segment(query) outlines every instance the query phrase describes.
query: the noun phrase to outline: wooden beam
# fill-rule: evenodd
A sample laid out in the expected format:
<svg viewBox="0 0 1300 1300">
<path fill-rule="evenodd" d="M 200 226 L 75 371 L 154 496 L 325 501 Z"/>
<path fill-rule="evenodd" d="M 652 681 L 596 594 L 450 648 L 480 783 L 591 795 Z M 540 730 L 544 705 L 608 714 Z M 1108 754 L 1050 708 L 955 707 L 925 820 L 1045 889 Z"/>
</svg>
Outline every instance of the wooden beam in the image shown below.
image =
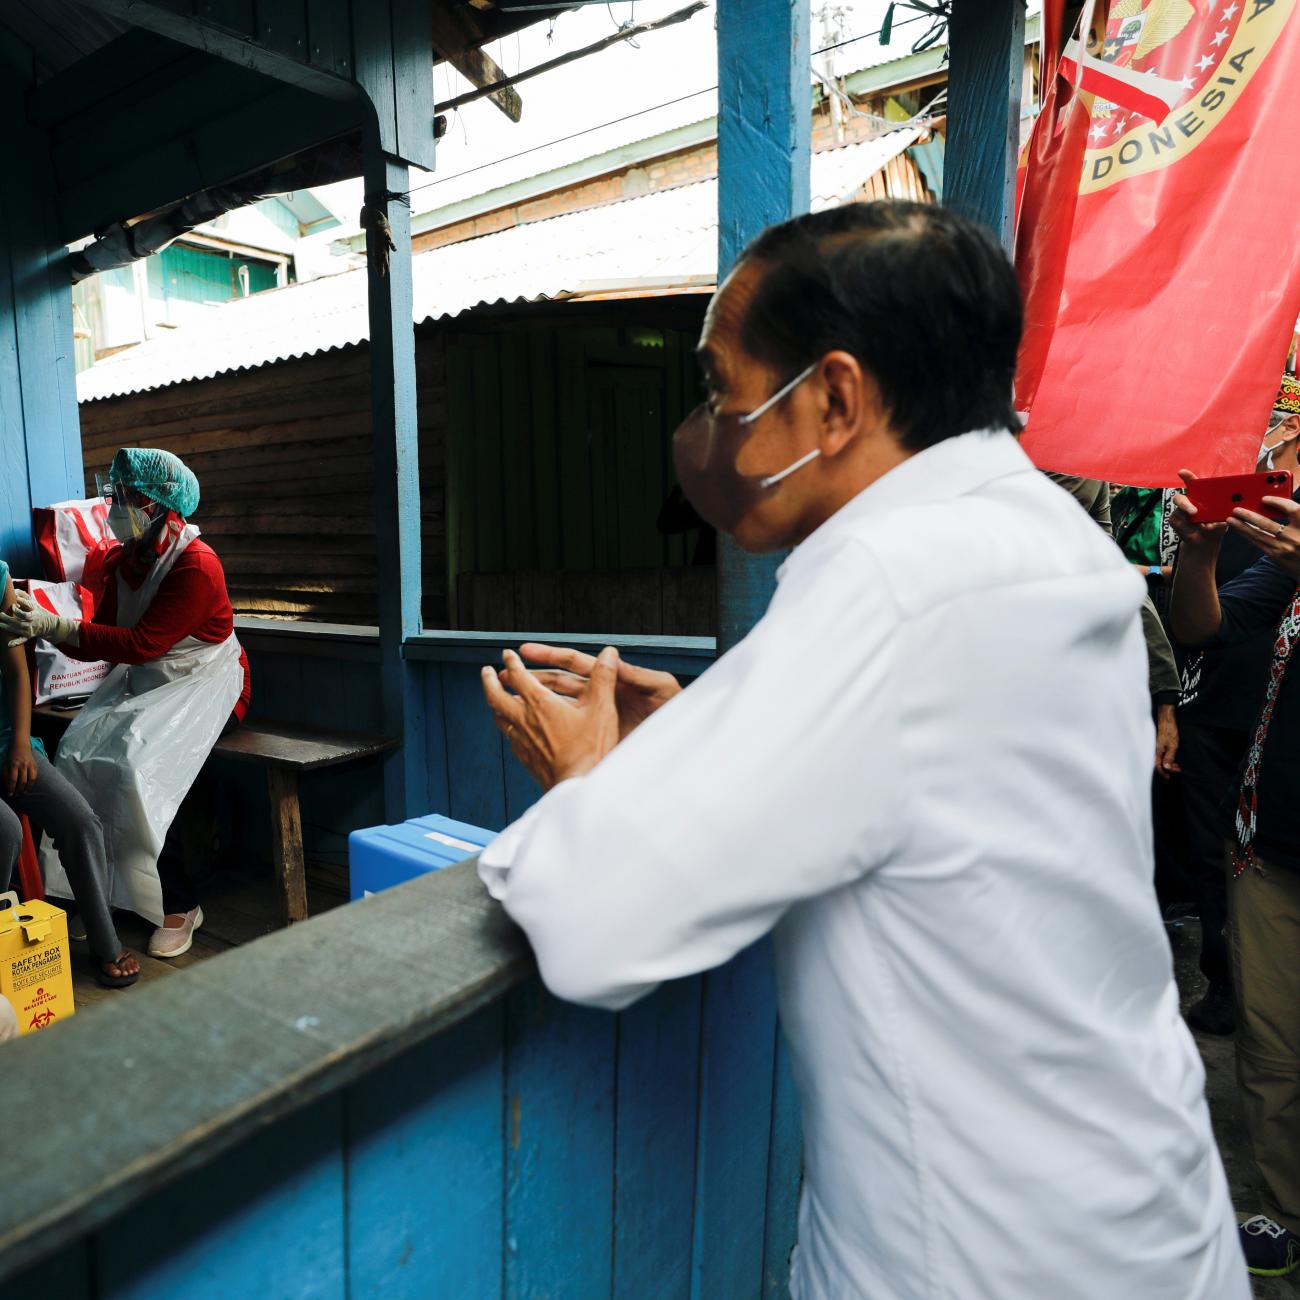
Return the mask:
<svg viewBox="0 0 1300 1300">
<path fill-rule="evenodd" d="M 1010 252 L 1013 238 L 1015 179 L 1023 79 L 1025 0 L 984 0 L 981 4 L 955 3 L 949 23 L 948 127 L 945 158 L 944 205 L 989 225 Z"/>
<path fill-rule="evenodd" d="M 192 48 L 148 31 L 134 30 L 105 45 L 66 70 L 33 87 L 28 104 L 30 119 L 37 125 L 50 126 L 97 108 L 111 99 L 156 85 L 160 74 L 165 68 L 195 57 Z"/>
<path fill-rule="evenodd" d="M 410 235 L 409 169 L 381 152 L 377 142 L 368 132 L 365 147 L 368 279 L 377 556 L 382 579 L 378 588 L 383 730 L 402 739 L 402 748 L 385 761 L 385 811 L 391 824 L 426 811 L 424 692 L 413 668 L 404 658 L 403 643 L 421 633 L 422 553 L 417 390 Z"/>
<path fill-rule="evenodd" d="M 435 135 L 433 105 L 432 5 L 429 0 L 353 0 L 352 15 L 356 78 L 374 110 L 379 146 L 386 155 L 432 171 L 435 160 Z"/>
<path fill-rule="evenodd" d="M 481 83 L 476 90 L 462 94 L 437 105 L 438 111 L 447 111 L 484 97 L 490 98 L 504 89 L 602 51 L 624 41 L 633 40 L 638 36 L 685 21 L 707 7 L 705 0 L 695 0 L 691 4 L 666 16 L 623 27 L 590 45 L 561 55 L 511 75 L 501 73 L 498 80 Z"/>
<path fill-rule="evenodd" d="M 297 27 L 287 22 L 283 30 L 276 24 L 258 26 L 256 6 L 218 6 L 223 21 L 190 13 L 188 4 L 169 4 L 162 0 L 83 0 L 86 7 L 180 43 L 191 46 L 298 87 L 331 98 L 349 99 L 355 95 L 355 83 L 340 71 L 331 51 L 328 63 L 317 50 L 321 45 L 303 20 Z M 337 35 L 340 15 L 347 19 L 349 0 L 323 0 L 310 6 L 313 25 L 329 32 L 332 39 Z"/>
<path fill-rule="evenodd" d="M 60 231 L 64 242 L 73 242 L 113 222 L 162 208 L 202 189 L 222 183 L 359 127 L 362 101 L 326 100 L 289 86 L 271 84 L 267 94 L 249 101 L 210 105 L 209 119 L 197 127 L 133 152 L 92 175 L 79 175 L 75 169 L 62 172 L 57 198 Z M 63 164 L 80 154 L 81 145 L 73 140 Z M 165 111 L 166 99 L 159 100 L 160 111 Z"/>
<path fill-rule="evenodd" d="M 319 0 L 257 4 L 208 0 L 193 7 L 189 0 L 85 0 L 88 7 L 298 89 L 341 103 L 369 102 L 384 152 L 430 170 L 434 162 L 431 9 L 429 0 Z"/>
<path fill-rule="evenodd" d="M 448 62 L 476 87 L 497 86 L 487 96 L 511 121 L 520 122 L 523 107 L 520 95 L 509 84 L 507 74 L 478 46 L 485 38 L 471 15 L 463 11 L 451 9 L 436 3 L 431 6 L 433 26 L 433 44 Z"/>
</svg>

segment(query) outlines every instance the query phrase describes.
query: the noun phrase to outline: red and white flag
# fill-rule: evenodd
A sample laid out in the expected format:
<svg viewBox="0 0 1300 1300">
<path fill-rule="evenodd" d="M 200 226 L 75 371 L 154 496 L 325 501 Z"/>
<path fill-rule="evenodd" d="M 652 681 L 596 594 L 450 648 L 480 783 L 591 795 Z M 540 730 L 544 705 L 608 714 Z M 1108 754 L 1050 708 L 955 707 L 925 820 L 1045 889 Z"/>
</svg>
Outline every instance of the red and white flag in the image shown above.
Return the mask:
<svg viewBox="0 0 1300 1300">
<path fill-rule="evenodd" d="M 1067 45 L 1054 85 L 1075 84 L 1087 113 L 1086 140 L 1080 141 L 1077 116 L 1045 125 L 1039 151 L 1028 160 L 1016 261 L 1027 291 L 1027 328 L 1017 381 L 1017 405 L 1030 413 L 1023 445 L 1043 468 L 1143 486 L 1169 485 L 1184 465 L 1205 476 L 1252 469 L 1300 309 L 1300 259 L 1294 251 L 1300 192 L 1295 133 L 1300 123 L 1300 20 L 1294 0 L 1110 0 L 1102 47 L 1086 54 L 1076 40 Z M 1081 161 L 1073 194 L 1061 193 L 1059 171 Z M 1059 181 L 1052 194 L 1037 173 Z"/>
</svg>

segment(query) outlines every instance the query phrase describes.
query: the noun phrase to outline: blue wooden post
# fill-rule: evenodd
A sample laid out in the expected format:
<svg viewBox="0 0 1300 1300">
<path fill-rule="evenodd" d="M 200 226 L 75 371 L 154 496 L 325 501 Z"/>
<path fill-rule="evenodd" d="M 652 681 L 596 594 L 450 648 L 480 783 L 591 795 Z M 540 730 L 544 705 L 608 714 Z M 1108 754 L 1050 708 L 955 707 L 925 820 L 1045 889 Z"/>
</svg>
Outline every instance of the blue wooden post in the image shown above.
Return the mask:
<svg viewBox="0 0 1300 1300">
<path fill-rule="evenodd" d="M 717 23 L 718 70 L 719 230 L 719 281 L 733 265 L 747 243 L 768 226 L 808 210 L 810 203 L 811 131 L 811 70 L 809 36 L 809 0 L 719 0 Z M 718 650 L 720 655 L 741 640 L 767 609 L 782 555 L 754 556 L 746 553 L 727 537 L 718 538 Z"/>
<path fill-rule="evenodd" d="M 385 218 L 393 249 L 379 225 L 372 222 L 367 236 L 372 414 L 375 472 L 382 703 L 385 729 L 404 738 L 402 748 L 387 761 L 385 772 L 385 815 L 390 824 L 422 812 L 426 783 L 424 771 L 424 692 L 403 656 L 403 642 L 421 632 L 421 533 L 415 344 L 414 339 L 408 166 L 381 151 L 377 137 L 368 130 L 365 142 L 366 205 Z"/>
<path fill-rule="evenodd" d="M 978 4 L 968 2 L 953 4 L 949 27 L 948 131 L 945 158 L 944 205 L 991 226 L 1008 250 L 1012 248 L 1015 182 L 1023 76 L 1025 0 L 983 0 Z"/>
<path fill-rule="evenodd" d="M 64 267 L 65 252 L 56 232 L 52 209 L 53 190 L 47 133 L 27 123 L 24 96 L 32 76 L 31 55 L 3 41 L 0 46 L 0 162 L 6 181 L 0 189 L 0 554 L 21 574 L 33 571 L 30 507 L 82 495 L 84 488 L 73 357 L 71 289 Z"/>
<path fill-rule="evenodd" d="M 355 74 L 367 101 L 363 138 L 366 205 L 384 221 L 371 223 L 367 236 L 372 418 L 375 468 L 382 704 L 385 729 L 403 738 L 402 748 L 386 761 L 385 808 L 389 823 L 427 811 L 425 696 L 421 679 L 403 657 L 403 644 L 421 631 L 422 568 L 418 432 L 409 199 L 409 164 L 431 169 L 434 162 L 431 9 L 426 0 L 370 0 L 352 5 Z"/>
<path fill-rule="evenodd" d="M 769 947 L 763 942 L 704 980 L 692 1296 L 715 1298 L 784 1297 L 798 1177 L 798 1118 L 778 1029 Z M 719 277 L 732 266 L 747 243 L 769 225 L 808 210 L 810 199 L 811 132 L 810 0 L 719 0 L 717 26 L 719 78 Z M 745 554 L 729 537 L 718 538 L 718 649 L 721 654 L 742 639 L 767 609 L 781 557 Z M 766 1222 L 766 1234 L 755 1234 L 752 1226 Z"/>
</svg>

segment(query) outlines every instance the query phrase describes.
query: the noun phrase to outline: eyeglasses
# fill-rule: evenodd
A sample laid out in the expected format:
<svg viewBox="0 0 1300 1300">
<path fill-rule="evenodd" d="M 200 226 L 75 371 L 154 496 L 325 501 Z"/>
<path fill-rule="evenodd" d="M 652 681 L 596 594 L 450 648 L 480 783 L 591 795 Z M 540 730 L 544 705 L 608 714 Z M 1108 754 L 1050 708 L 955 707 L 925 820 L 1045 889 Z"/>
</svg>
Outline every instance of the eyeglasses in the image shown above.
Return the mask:
<svg viewBox="0 0 1300 1300">
<path fill-rule="evenodd" d="M 116 504 L 123 507 L 145 508 L 151 503 L 142 493 L 126 484 L 112 480 L 105 475 L 97 474 L 96 479 L 97 494 L 110 505 Z"/>
<path fill-rule="evenodd" d="M 744 425 L 750 425 L 768 411 L 778 404 L 814 372 L 819 362 L 813 362 L 770 397 L 760 406 L 747 414 L 736 417 L 739 424 Z"/>
</svg>

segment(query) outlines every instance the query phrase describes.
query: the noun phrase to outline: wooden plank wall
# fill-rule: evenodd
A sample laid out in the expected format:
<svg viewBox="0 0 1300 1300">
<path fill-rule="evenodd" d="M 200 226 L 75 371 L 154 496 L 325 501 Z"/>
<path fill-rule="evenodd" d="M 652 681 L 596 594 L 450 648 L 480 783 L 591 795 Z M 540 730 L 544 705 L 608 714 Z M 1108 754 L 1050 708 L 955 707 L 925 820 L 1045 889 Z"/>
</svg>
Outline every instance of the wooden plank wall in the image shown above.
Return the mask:
<svg viewBox="0 0 1300 1300">
<path fill-rule="evenodd" d="M 374 478 L 368 351 L 364 345 L 80 406 L 87 489 L 93 490 L 95 472 L 105 470 L 121 445 L 161 446 L 180 455 L 199 477 L 203 499 L 194 520 L 223 559 L 235 615 L 373 625 L 377 622 Z M 441 333 L 422 333 L 418 349 L 426 616 L 436 624 L 445 605 L 444 508 L 445 350 Z"/>
<path fill-rule="evenodd" d="M 891 160 L 882 170 L 873 174 L 861 191 L 855 198 L 862 201 L 890 198 L 903 199 L 921 203 L 933 201 L 933 196 L 929 193 L 919 167 L 907 152 Z"/>
<path fill-rule="evenodd" d="M 417 330 L 424 624 L 431 628 L 708 636 L 713 626 L 712 567 L 695 563 L 699 532 L 662 534 L 656 523 L 672 481 L 670 433 L 698 397 L 688 308 L 680 327 L 638 330 L 630 326 L 512 322 Z M 200 479 L 203 500 L 194 519 L 222 558 L 237 616 L 373 625 L 378 621 L 373 447 L 367 346 L 361 346 L 85 404 L 80 409 L 87 492 L 120 445 L 161 446 L 183 457 Z M 599 306 L 628 320 L 627 303 Z"/>
<path fill-rule="evenodd" d="M 658 636 L 711 636 L 716 579 L 713 565 L 685 567 L 586 571 L 554 571 L 524 570 L 512 573 L 462 573 L 456 579 L 457 627 L 479 631 L 543 631 L 568 632 L 605 628 L 619 633 Z"/>
<path fill-rule="evenodd" d="M 36 1295 L 139 1300 L 167 1294 L 202 1300 L 249 1296 L 321 1300 L 380 1295 L 386 1300 L 540 1300 L 544 1297 L 632 1300 L 784 1300 L 800 1172 L 797 1148 L 781 1150 L 768 1178 L 735 1199 L 728 1239 L 702 1231 L 694 1193 L 697 1164 L 713 1137 L 699 1084 L 701 979 L 676 981 L 619 1016 L 560 1004 L 533 980 L 468 1019 L 162 1189 L 88 1239 L 0 1286 L 0 1300 L 27 1300 Z M 769 1072 L 740 1100 L 745 1113 L 729 1117 L 747 1135 L 765 1169 L 774 1108 L 785 1103 Z M 784 1253 L 764 1267 L 770 1242 Z"/>
<path fill-rule="evenodd" d="M 659 513 L 673 484 L 670 434 L 697 399 L 693 328 L 642 330 L 593 325 L 548 331 L 455 329 L 448 347 L 448 579 L 453 627 L 476 630 L 613 631 L 621 634 L 709 635 L 713 627 L 712 568 L 692 566 L 699 533 L 662 533 L 658 527 Z"/>
</svg>

